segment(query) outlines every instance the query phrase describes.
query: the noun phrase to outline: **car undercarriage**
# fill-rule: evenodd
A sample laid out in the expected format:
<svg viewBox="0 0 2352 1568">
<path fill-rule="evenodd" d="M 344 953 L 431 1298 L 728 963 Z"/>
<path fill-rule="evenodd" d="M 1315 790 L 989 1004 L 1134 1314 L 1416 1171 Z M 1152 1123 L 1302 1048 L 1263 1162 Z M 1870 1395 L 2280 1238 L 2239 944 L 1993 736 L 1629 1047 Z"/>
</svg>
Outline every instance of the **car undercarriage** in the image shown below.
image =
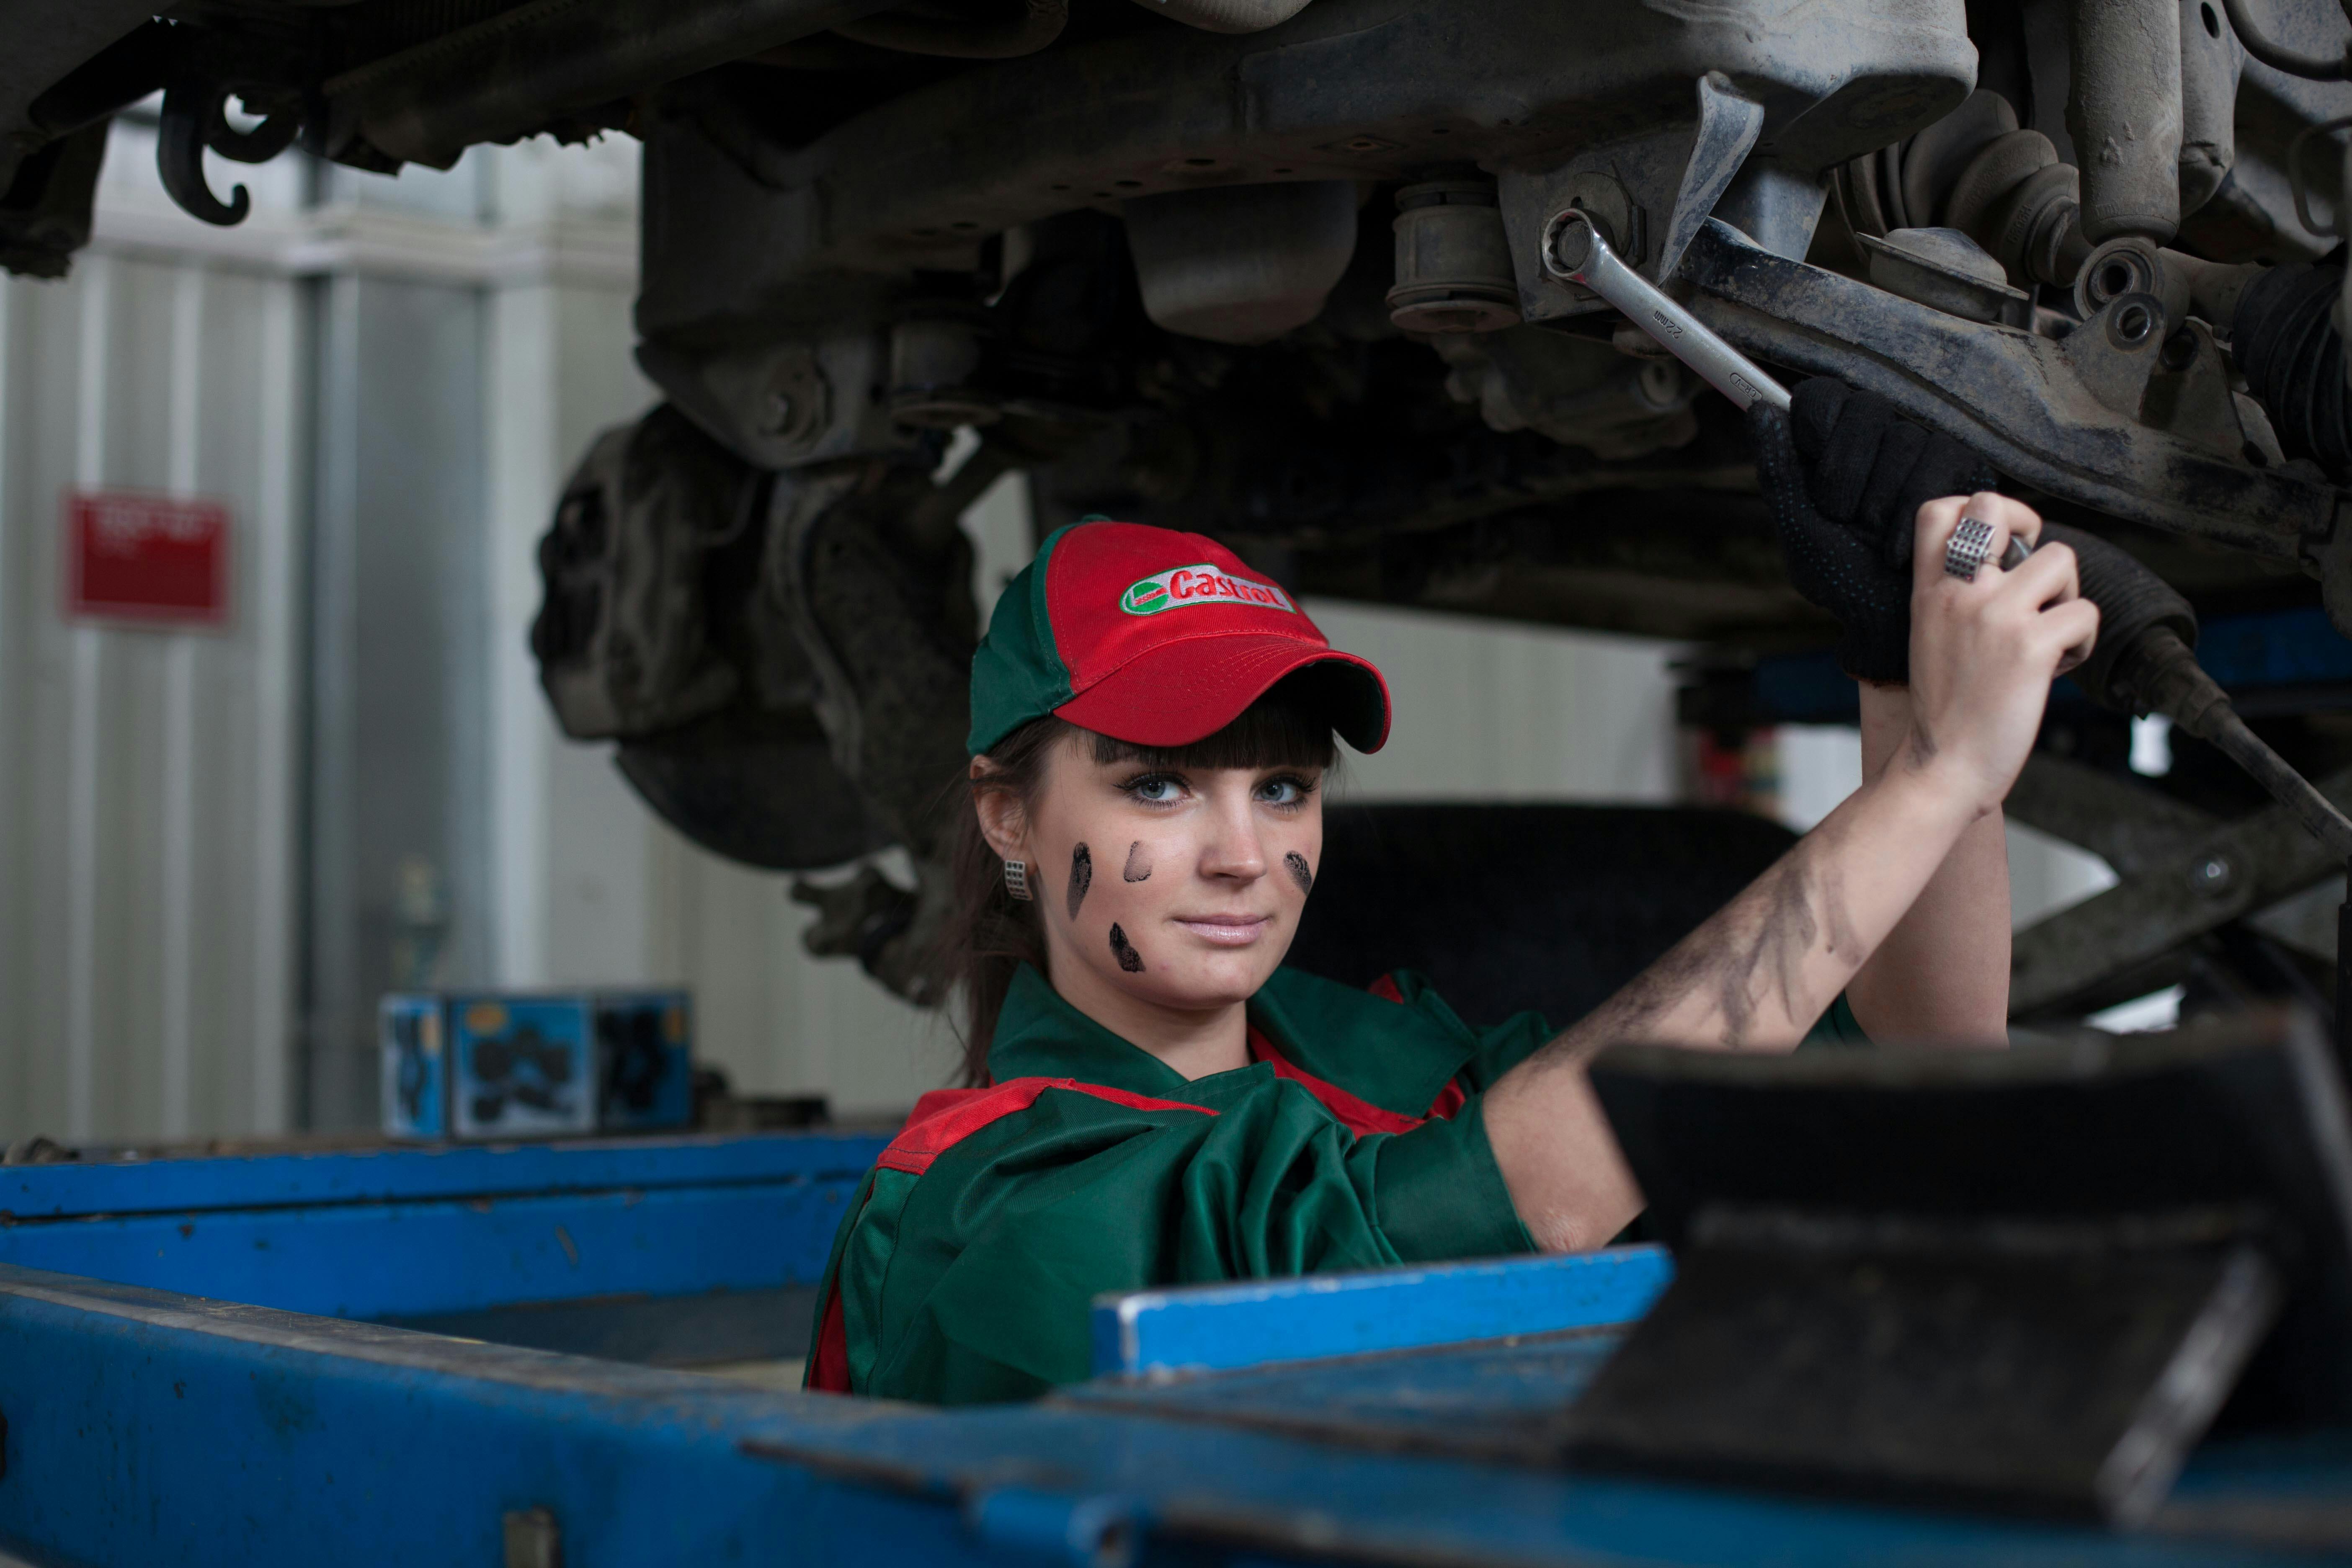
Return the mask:
<svg viewBox="0 0 2352 1568">
<path fill-rule="evenodd" d="M 0 68 L 0 258 L 14 272 L 58 276 L 86 240 L 110 118 L 161 91 L 163 182 L 195 217 L 233 224 L 247 204 L 207 184 L 204 153 L 258 163 L 293 147 L 362 170 L 448 166 L 477 142 L 626 133 L 644 142 L 638 360 L 667 402 L 584 456 L 540 549 L 546 598 L 531 639 L 550 701 L 569 736 L 616 742 L 620 769 L 654 810 L 708 849 L 771 869 L 824 868 L 901 845 L 915 887 L 871 872 L 824 890 L 814 942 L 924 1000 L 978 616 L 961 514 L 1003 475 L 1025 471 L 1039 531 L 1097 512 L 1213 534 L 1294 592 L 1683 640 L 1699 646 L 1687 719 L 1723 732 L 1802 715 L 1769 701 L 1758 672 L 1825 647 L 1834 628 L 1787 585 L 1738 413 L 1651 338 L 1549 263 L 1553 225 L 1571 209 L 1710 329 L 1785 376 L 1837 375 L 1979 450 L 2035 506 L 2125 545 L 2212 618 L 2310 614 L 2352 634 L 2352 434 L 2343 352 L 2343 128 L 2352 112 L 2347 15 L 2316 0 L 190 0 L 160 15 L 114 0 L 47 0 Z M 2236 994 L 2326 989 L 2335 965 L 2245 922 L 2342 868 L 2193 742 L 2172 777 L 2139 781 L 2120 766 L 2124 717 L 2061 702 L 2011 814 L 2106 857 L 2126 885 L 2019 937 L 2020 1016 L 2071 1015 L 2195 971 Z M 2263 712 L 2264 737 L 2340 801 L 2352 797 L 2352 681 L 2336 680 Z"/>
</svg>

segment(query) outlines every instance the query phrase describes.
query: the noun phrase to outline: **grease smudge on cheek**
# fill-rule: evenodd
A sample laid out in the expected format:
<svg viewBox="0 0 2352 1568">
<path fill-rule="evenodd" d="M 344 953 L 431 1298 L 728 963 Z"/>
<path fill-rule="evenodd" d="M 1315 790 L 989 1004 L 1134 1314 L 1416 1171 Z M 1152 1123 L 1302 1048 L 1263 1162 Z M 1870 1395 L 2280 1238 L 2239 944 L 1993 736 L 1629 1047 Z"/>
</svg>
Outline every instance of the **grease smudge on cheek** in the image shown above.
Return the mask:
<svg viewBox="0 0 2352 1568">
<path fill-rule="evenodd" d="M 1285 854 L 1284 863 L 1291 877 L 1303 893 L 1310 892 L 1314 882 L 1314 874 L 1306 858 L 1300 853 L 1294 851 Z"/>
<path fill-rule="evenodd" d="M 1131 844 L 1122 874 L 1125 882 L 1135 883 L 1150 879 L 1153 868 L 1153 862 L 1141 841 L 1136 841 Z"/>
<path fill-rule="evenodd" d="M 1121 927 L 1114 922 L 1109 931 L 1109 944 L 1121 970 L 1126 973 L 1138 973 L 1144 972 L 1145 965 L 1141 955 L 1129 942 Z"/>
<path fill-rule="evenodd" d="M 1090 887 L 1092 872 L 1090 851 L 1084 842 L 1076 845 L 1073 852 L 1067 891 L 1067 910 L 1070 920 L 1075 921 Z"/>
</svg>

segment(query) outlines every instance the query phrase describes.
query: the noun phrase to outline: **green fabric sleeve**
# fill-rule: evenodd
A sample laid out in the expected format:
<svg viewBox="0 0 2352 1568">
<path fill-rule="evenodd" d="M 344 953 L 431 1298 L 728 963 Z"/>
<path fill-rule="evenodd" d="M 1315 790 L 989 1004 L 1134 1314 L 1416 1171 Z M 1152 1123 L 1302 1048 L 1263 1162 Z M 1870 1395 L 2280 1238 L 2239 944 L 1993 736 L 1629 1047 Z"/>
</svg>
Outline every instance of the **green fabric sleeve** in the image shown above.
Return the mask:
<svg viewBox="0 0 2352 1568">
<path fill-rule="evenodd" d="M 1468 1059 L 1451 1076 L 1468 1094 L 1480 1092 L 1557 1036 L 1558 1032 L 1538 1011 L 1522 1011 L 1499 1024 L 1481 1029 L 1466 1025 L 1420 973 L 1402 969 L 1390 975 L 1406 1005 L 1418 1011 L 1468 1047 Z"/>
<path fill-rule="evenodd" d="M 1433 1121 L 1412 1131 L 1387 1138 L 1377 1156 L 1380 1230 L 1402 1262 L 1421 1262 L 1533 1251 L 1536 1244 L 1521 1222 L 1495 1159 L 1483 1123 L 1483 1100 L 1474 1095 L 1450 1121 Z"/>
<path fill-rule="evenodd" d="M 1509 1070 L 1554 1038 L 1559 1033 L 1540 1013 L 1530 1011 L 1518 1014 L 1500 1024 L 1479 1032 L 1477 1051 L 1458 1077 L 1469 1092 L 1482 1092 Z"/>
<path fill-rule="evenodd" d="M 983 1130 L 944 1153 L 891 1212 L 878 1188 L 868 1215 L 892 1231 L 892 1246 L 845 1258 L 844 1297 L 854 1344 L 864 1339 L 874 1354 L 856 1373 L 860 1393 L 961 1404 L 1021 1398 L 1090 1374 L 1090 1306 L 1097 1294 L 1166 1285 L 1267 1278 L 1528 1248 L 1475 1110 L 1403 1134 L 1357 1138 L 1330 1119 L 1301 1087 L 1267 1075 L 1206 1115 L 1174 1110 L 1134 1110 L 1072 1090 L 1049 1090 L 1029 1111 Z M 846 1276 L 882 1274 L 877 1289 L 856 1289 Z"/>
</svg>

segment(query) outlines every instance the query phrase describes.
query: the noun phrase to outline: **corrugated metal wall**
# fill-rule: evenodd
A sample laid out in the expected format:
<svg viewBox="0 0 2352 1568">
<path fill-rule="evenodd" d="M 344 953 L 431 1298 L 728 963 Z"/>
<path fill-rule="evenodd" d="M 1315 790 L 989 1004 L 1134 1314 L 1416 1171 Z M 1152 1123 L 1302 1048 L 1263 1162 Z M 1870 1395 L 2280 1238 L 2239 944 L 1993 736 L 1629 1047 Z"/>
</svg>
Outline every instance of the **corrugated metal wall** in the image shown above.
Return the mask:
<svg viewBox="0 0 2352 1568">
<path fill-rule="evenodd" d="M 445 976 L 479 984 L 498 978 L 490 827 L 490 609 L 486 451 L 503 433 L 486 404 L 489 317 L 501 290 L 581 291 L 608 318 L 627 395 L 604 415 L 625 417 L 649 400 L 626 363 L 626 312 L 634 284 L 634 148 L 621 145 L 551 163 L 541 151 L 499 150 L 446 174 L 383 181 L 283 160 L 264 169 L 215 168 L 215 185 L 250 184 L 257 210 L 246 226 L 213 230 L 173 210 L 153 174 L 152 129 L 115 126 L 92 244 L 67 281 L 0 287 L 0 1135 L 134 1140 L 362 1122 L 373 1117 L 368 1016 L 386 980 L 402 867 L 419 855 L 435 866 L 449 912 Z M 225 631 L 177 633 L 68 624 L 61 613 L 60 497 L 100 486 L 208 496 L 232 511 L 233 617 Z"/>
<path fill-rule="evenodd" d="M 33 1134 L 120 1141 L 370 1123 L 373 1120 L 373 1001 L 397 976 L 420 870 L 439 947 L 429 978 L 449 985 L 686 981 L 702 998 L 703 1049 L 747 1088 L 824 1091 L 853 1108 L 900 1107 L 938 1078 L 930 1023 L 844 965 L 808 959 L 784 879 L 716 861 L 658 825 L 620 782 L 605 749 L 564 742 L 542 702 L 524 638 L 539 596 L 533 551 L 562 479 L 598 429 L 639 415 L 654 396 L 633 365 L 635 146 L 489 149 L 443 175 L 412 170 L 396 182 L 280 163 L 214 172 L 254 187 L 257 213 L 243 228 L 212 230 L 171 209 L 152 172 L 152 131 L 118 124 L 101 191 L 98 239 L 68 281 L 0 286 L 0 1142 Z M 165 633 L 67 624 L 60 596 L 60 497 L 100 485 L 211 496 L 232 509 L 236 616 L 222 633 Z"/>
<path fill-rule="evenodd" d="M 51 1128 L 63 1136 L 283 1126 L 287 1115 L 295 814 L 293 702 L 301 364 L 298 283 L 197 258 L 173 262 L 102 250 L 62 283 L 7 282 L 0 296 L 0 1131 Z M 226 631 L 164 633 L 64 623 L 59 500 L 68 489 L 102 487 L 218 496 L 234 508 L 234 618 Z"/>
</svg>

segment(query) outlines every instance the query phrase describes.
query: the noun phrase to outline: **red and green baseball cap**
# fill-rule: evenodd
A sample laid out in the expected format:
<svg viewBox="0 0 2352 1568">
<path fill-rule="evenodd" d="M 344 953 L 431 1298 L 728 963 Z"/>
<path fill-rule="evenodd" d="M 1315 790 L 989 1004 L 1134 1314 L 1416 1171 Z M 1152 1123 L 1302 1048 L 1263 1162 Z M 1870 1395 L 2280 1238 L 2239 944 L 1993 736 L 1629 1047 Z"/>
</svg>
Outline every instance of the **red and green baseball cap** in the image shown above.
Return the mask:
<svg viewBox="0 0 2352 1568">
<path fill-rule="evenodd" d="M 1131 744 L 1164 749 L 1186 745 L 1217 732 L 1286 677 L 1313 670 L 1307 686 L 1340 737 L 1363 752 L 1376 752 L 1387 739 L 1391 710 L 1385 683 L 1370 662 L 1334 649 L 1290 595 L 1206 536 L 1108 520 L 1090 520 L 1057 530 L 1003 593 L 972 664 L 971 752 L 983 753 L 1022 725 L 1047 714 Z"/>
</svg>

